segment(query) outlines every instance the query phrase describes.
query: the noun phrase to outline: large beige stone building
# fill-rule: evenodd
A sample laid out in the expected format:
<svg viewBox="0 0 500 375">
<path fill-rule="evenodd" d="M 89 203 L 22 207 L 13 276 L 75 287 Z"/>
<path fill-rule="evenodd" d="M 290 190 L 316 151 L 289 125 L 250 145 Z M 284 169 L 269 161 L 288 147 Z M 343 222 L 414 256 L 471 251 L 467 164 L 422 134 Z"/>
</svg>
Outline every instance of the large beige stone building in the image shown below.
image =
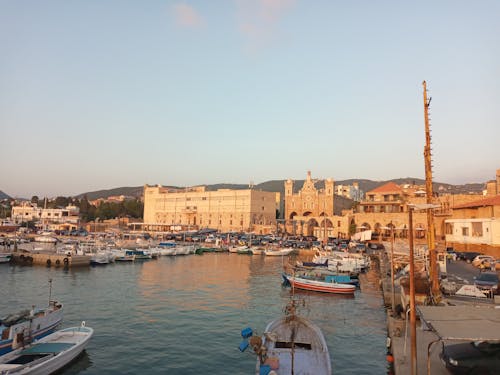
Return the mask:
<svg viewBox="0 0 500 375">
<path fill-rule="evenodd" d="M 339 236 L 339 232 L 345 231 L 344 218 L 334 214 L 334 200 L 335 192 L 333 179 L 328 179 L 324 180 L 324 188 L 319 190 L 316 186 L 317 181 L 311 179 L 311 172 L 307 172 L 307 177 L 298 193 L 294 193 L 294 182 L 290 179 L 285 182 L 284 222 L 287 234 L 300 235 L 308 236 L 313 235 L 323 240 L 328 237 L 335 237 Z"/>
<path fill-rule="evenodd" d="M 161 231 L 165 232 L 178 230 L 207 228 L 216 229 L 223 232 L 236 231 L 252 232 L 258 234 L 269 233 L 276 230 L 276 212 L 279 205 L 279 193 L 251 189 L 239 190 L 221 189 L 214 191 L 209 191 L 203 186 L 181 189 L 173 189 L 160 186 L 152 186 L 144 185 L 144 220 L 143 229 L 150 231 Z"/>
<path fill-rule="evenodd" d="M 366 197 L 352 212 L 350 220 L 350 232 L 365 230 L 372 230 L 376 235 L 389 236 L 392 229 L 397 237 L 407 237 L 409 228 L 409 206 L 427 202 L 425 186 L 412 185 L 408 184 L 400 185 L 390 182 L 366 193 Z M 478 200 L 483 196 L 475 194 L 445 194 L 432 197 L 432 203 L 441 207 L 433 210 L 434 216 L 435 238 L 444 245 L 446 237 L 445 220 L 451 218 L 454 207 Z M 427 234 L 427 217 L 425 211 L 415 211 L 413 217 L 414 237 L 419 238 L 425 238 Z"/>
</svg>

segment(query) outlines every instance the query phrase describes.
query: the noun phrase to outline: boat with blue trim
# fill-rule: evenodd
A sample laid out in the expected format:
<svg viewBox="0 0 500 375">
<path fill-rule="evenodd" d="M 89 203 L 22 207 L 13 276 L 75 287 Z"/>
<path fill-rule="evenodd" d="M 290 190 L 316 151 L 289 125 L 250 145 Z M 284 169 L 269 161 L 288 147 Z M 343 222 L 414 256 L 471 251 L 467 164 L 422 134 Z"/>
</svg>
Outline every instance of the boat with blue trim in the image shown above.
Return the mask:
<svg viewBox="0 0 500 375">
<path fill-rule="evenodd" d="M 23 310 L 16 313 L 10 314 L 0 320 L 0 357 L 35 340 L 43 337 L 54 332 L 58 325 L 62 322 L 63 316 L 63 304 L 57 301 L 50 301 L 48 307 L 39 309 L 34 306 L 30 309 Z"/>
<path fill-rule="evenodd" d="M 63 329 L 55 332 L 23 348 L 19 349 L 0 357 L 0 374 L 37 375 L 45 375 L 54 373 L 69 363 L 81 354 L 86 347 L 95 330 L 86 326 L 84 321 L 80 326 Z"/>
</svg>

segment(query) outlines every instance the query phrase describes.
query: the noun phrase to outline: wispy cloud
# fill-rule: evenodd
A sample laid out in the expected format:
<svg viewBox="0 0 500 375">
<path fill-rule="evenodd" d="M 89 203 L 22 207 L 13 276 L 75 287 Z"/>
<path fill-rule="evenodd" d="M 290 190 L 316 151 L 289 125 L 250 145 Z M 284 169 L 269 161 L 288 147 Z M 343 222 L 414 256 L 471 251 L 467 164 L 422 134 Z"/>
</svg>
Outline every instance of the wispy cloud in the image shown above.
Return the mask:
<svg viewBox="0 0 500 375">
<path fill-rule="evenodd" d="M 254 51 L 270 44 L 275 37 L 277 24 L 290 8 L 295 4 L 295 0 L 237 0 L 238 12 L 238 25 L 240 31 L 248 40 L 250 50 Z"/>
<path fill-rule="evenodd" d="M 191 28 L 195 28 L 203 26 L 204 22 L 203 18 L 199 14 L 193 7 L 187 4 L 183 3 L 180 3 L 173 5 L 175 20 L 176 24 L 183 27 Z"/>
</svg>

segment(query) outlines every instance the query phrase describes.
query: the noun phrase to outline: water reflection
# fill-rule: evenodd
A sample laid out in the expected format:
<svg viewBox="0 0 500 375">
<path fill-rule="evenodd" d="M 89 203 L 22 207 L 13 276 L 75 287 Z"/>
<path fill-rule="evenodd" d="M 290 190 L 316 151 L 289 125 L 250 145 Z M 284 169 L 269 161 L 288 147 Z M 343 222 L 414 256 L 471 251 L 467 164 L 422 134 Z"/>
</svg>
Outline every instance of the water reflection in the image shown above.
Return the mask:
<svg viewBox="0 0 500 375">
<path fill-rule="evenodd" d="M 56 373 L 60 373 L 64 372 L 65 375 L 70 375 L 77 374 L 83 371 L 92 366 L 93 363 L 89 355 L 85 349 L 82 353 L 69 364 L 65 367 Z"/>
</svg>

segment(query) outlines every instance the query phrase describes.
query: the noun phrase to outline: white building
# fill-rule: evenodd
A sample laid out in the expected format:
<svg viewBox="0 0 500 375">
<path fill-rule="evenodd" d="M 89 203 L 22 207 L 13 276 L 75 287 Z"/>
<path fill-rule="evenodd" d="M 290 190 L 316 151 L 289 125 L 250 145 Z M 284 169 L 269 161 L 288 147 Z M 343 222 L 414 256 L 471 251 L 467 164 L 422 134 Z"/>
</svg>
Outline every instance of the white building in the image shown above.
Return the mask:
<svg viewBox="0 0 500 375">
<path fill-rule="evenodd" d="M 364 198 L 364 192 L 359 188 L 359 184 L 356 182 L 354 182 L 353 185 L 336 185 L 335 188 L 335 194 L 341 196 L 351 199 L 358 202 L 363 200 Z"/>
<path fill-rule="evenodd" d="M 75 206 L 71 205 L 64 208 L 41 208 L 30 202 L 24 202 L 21 206 L 12 206 L 11 218 L 16 224 L 20 224 L 31 221 L 36 222 L 44 229 L 50 229 L 52 224 L 79 224 L 79 208 Z"/>
</svg>

